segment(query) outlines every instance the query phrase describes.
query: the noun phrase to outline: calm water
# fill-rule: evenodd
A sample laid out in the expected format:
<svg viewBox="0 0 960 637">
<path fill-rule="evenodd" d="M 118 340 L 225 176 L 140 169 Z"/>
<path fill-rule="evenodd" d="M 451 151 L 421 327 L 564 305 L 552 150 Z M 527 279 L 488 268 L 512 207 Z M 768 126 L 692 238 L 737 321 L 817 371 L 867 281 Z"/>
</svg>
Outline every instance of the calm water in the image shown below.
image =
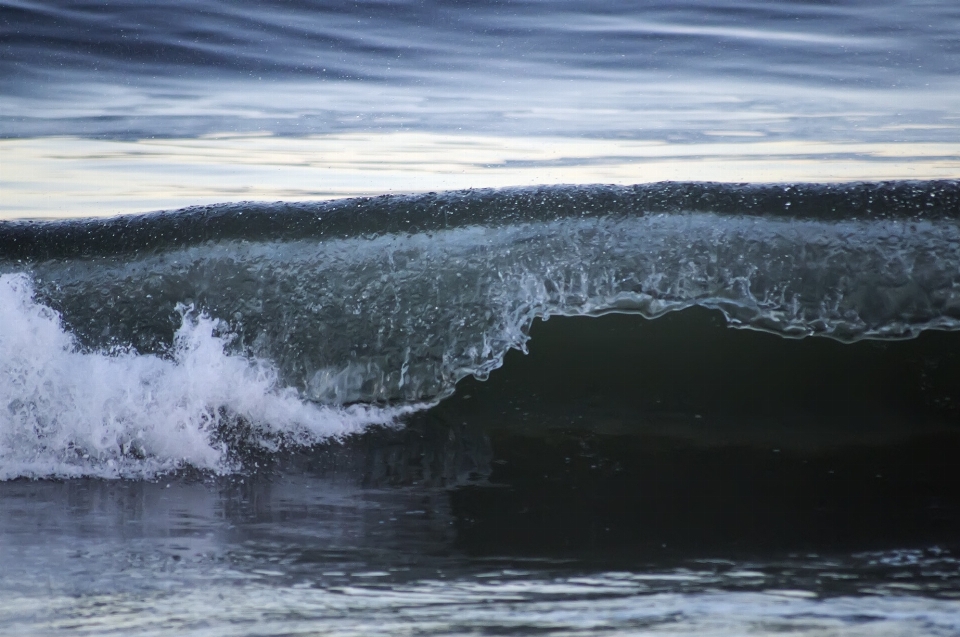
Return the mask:
<svg viewBox="0 0 960 637">
<path fill-rule="evenodd" d="M 556 2 L 287 2 L 279 4 L 187 2 L 146 8 L 142 3 L 5 3 L 0 62 L 0 147 L 5 158 L 0 215 L 4 218 L 103 215 L 239 200 L 307 200 L 356 195 L 563 183 L 637 183 L 670 180 L 757 182 L 956 178 L 960 173 L 960 47 L 955 36 L 960 11 L 953 2 L 609 2 Z"/>
<path fill-rule="evenodd" d="M 174 2 L 164 3 L 0 2 L 0 634 L 193 635 L 960 635 L 960 468 L 960 5 L 954 2 L 561 2 Z"/>
<path fill-rule="evenodd" d="M 282 4 L 185 2 L 149 7 L 133 2 L 98 7 L 83 3 L 4 3 L 4 135 L 16 137 L 55 134 L 125 138 L 188 137 L 211 133 L 248 132 L 296 135 L 378 130 L 468 131 L 488 135 L 586 135 L 690 142 L 724 134 L 795 140 L 909 142 L 958 141 L 956 102 L 960 72 L 960 45 L 956 37 L 960 9 L 951 2 L 699 2 L 612 2 L 599 7 L 586 2 L 286 2 Z"/>
</svg>

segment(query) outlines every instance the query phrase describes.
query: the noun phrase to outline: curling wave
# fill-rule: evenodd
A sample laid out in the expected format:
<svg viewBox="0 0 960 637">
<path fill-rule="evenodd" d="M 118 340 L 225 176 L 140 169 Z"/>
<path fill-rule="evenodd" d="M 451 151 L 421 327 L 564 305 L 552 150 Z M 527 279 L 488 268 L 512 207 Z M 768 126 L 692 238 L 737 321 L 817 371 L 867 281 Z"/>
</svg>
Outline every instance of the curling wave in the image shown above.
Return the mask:
<svg viewBox="0 0 960 637">
<path fill-rule="evenodd" d="M 0 273 L 5 273 L 5 324 L 20 324 L 37 338 L 5 329 L 7 377 L 28 379 L 4 384 L 4 476 L 44 473 L 27 467 L 29 454 L 57 453 L 59 458 L 96 457 L 99 473 L 121 475 L 130 470 L 130 448 L 157 461 L 151 472 L 183 464 L 221 469 L 229 456 L 213 435 L 225 412 L 257 424 L 263 442 L 282 438 L 308 442 L 390 421 L 398 414 L 388 408 L 430 403 L 450 394 L 460 378 L 488 376 L 511 348 L 524 349 L 535 317 L 630 312 L 650 318 L 691 306 L 720 309 L 731 326 L 766 330 L 790 337 L 821 335 L 844 341 L 911 337 L 926 329 L 960 329 L 960 185 L 956 181 L 833 186 L 730 186 L 701 184 L 477 191 L 306 204 L 235 204 L 108 220 L 49 223 L 10 223 L 0 226 Z"/>
</svg>

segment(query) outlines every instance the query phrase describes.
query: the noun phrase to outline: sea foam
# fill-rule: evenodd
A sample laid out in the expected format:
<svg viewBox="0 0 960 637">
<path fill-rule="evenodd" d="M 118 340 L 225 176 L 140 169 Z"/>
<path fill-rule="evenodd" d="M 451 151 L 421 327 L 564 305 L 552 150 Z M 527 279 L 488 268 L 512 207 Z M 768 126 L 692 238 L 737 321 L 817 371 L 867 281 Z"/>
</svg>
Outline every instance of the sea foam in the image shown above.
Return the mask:
<svg viewBox="0 0 960 637">
<path fill-rule="evenodd" d="M 59 313 L 34 299 L 32 282 L 26 274 L 0 274 L 0 479 L 92 476 L 107 478 L 148 478 L 187 466 L 222 473 L 241 469 L 224 439 L 244 430 L 243 442 L 273 450 L 285 445 L 308 445 L 358 432 L 372 424 L 389 425 L 410 408 L 379 408 L 366 406 L 326 407 L 303 400 L 296 389 L 279 385 L 275 367 L 268 361 L 226 353 L 230 335 L 222 335 L 220 321 L 186 308 L 172 348 L 166 356 L 140 354 L 131 350 L 83 351 L 63 325 Z"/>
</svg>

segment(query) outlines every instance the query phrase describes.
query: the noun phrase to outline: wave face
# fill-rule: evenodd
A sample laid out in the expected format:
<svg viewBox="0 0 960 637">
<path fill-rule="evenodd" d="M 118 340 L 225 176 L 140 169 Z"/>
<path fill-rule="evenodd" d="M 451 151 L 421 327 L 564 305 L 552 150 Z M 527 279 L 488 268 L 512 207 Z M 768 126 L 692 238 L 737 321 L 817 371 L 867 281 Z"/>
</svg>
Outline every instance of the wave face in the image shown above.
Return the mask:
<svg viewBox="0 0 960 637">
<path fill-rule="evenodd" d="M 927 329 L 960 328 L 960 183 L 955 181 L 833 186 L 733 186 L 679 183 L 632 187 L 561 187 L 496 191 L 475 191 L 304 204 L 234 204 L 96 221 L 3 224 L 0 229 L 0 289 L 4 328 L 2 336 L 2 475 L 147 475 L 184 465 L 230 471 L 231 430 L 260 445 L 307 444 L 395 420 L 402 412 L 447 396 L 464 376 L 486 377 L 512 348 L 524 349 L 534 318 L 630 312 L 649 318 L 693 306 L 721 309 L 730 326 L 760 329 L 791 337 L 821 335 L 843 340 L 910 338 Z"/>
</svg>

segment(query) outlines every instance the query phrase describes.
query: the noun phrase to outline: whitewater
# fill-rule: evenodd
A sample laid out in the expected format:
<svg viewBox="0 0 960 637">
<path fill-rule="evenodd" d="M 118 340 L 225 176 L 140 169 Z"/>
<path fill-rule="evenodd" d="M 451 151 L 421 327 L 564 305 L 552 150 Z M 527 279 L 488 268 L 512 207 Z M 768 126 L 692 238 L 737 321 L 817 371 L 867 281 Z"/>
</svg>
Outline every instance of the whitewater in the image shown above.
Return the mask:
<svg viewBox="0 0 960 637">
<path fill-rule="evenodd" d="M 236 429 L 241 421 L 249 433 L 239 443 L 262 446 L 274 452 L 285 444 L 309 445 L 355 433 L 372 424 L 393 424 L 397 416 L 409 409 L 381 409 L 359 406 L 342 408 L 322 407 L 302 400 L 295 389 L 279 385 L 276 371 L 268 362 L 229 355 L 223 351 L 230 337 L 217 334 L 219 322 L 181 307 L 182 323 L 175 333 L 171 350 L 164 356 L 142 355 L 119 347 L 109 352 L 83 351 L 63 327 L 58 313 L 34 300 L 30 279 L 23 275 L 1 275 L 0 280 L 0 356 L 3 381 L 0 398 L 6 409 L 0 422 L 0 479 L 51 477 L 151 478 L 187 466 L 219 473 L 239 468 L 222 439 L 225 429 Z"/>
</svg>

